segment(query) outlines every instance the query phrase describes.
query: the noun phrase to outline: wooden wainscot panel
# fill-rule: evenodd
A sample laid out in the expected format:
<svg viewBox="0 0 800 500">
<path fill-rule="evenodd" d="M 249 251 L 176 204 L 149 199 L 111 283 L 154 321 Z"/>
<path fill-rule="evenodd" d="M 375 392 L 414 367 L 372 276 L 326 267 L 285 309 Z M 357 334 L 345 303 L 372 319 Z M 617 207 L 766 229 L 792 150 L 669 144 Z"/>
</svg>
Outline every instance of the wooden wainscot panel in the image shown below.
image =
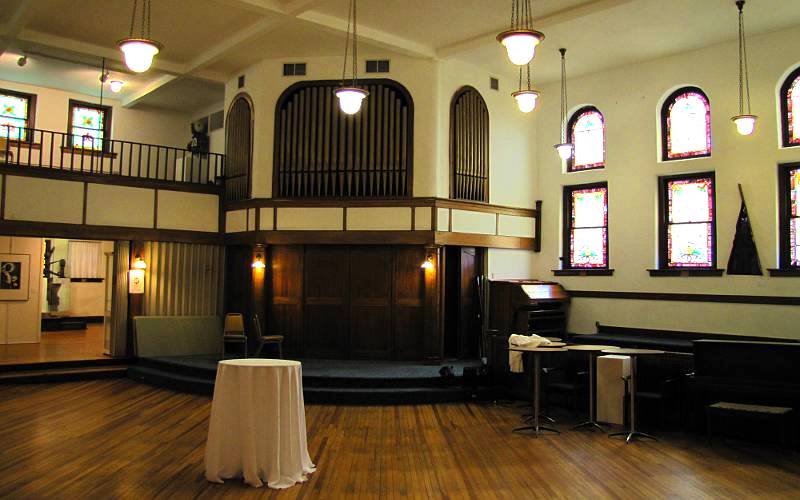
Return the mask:
<svg viewBox="0 0 800 500">
<path fill-rule="evenodd" d="M 154 214 L 155 190 L 147 189 L 120 186 L 97 184 L 88 184 L 86 204 L 86 224 L 94 225 L 150 228 L 154 228 Z"/>
<path fill-rule="evenodd" d="M 347 209 L 347 230 L 411 230 L 411 225 L 412 211 L 410 207 L 380 207 L 366 208 L 352 207 Z"/>
<path fill-rule="evenodd" d="M 348 249 L 344 247 L 322 246 L 308 246 L 305 251 L 304 276 L 305 303 L 303 340 L 304 354 L 314 357 L 344 358 L 347 354 L 349 342 L 348 336 L 349 316 L 348 292 L 349 286 Z"/>
<path fill-rule="evenodd" d="M 450 231 L 450 211 L 445 208 L 436 208 L 436 221 L 435 225 L 437 231 Z"/>
<path fill-rule="evenodd" d="M 393 252 L 391 247 L 375 246 L 376 247 L 362 246 L 350 248 L 350 314 L 349 349 L 352 357 L 360 359 L 390 359 L 392 352 L 392 291 L 393 269 Z"/>
<path fill-rule="evenodd" d="M 173 229 L 212 232 L 219 230 L 219 197 L 214 195 L 163 190 L 158 190 L 157 223 L 159 229 Z"/>
<path fill-rule="evenodd" d="M 414 229 L 418 231 L 423 230 L 432 230 L 432 207 L 416 207 L 414 210 Z"/>
<path fill-rule="evenodd" d="M 84 198 L 84 183 L 7 175 L 5 179 L 5 200 L 4 215 L 5 219 L 70 224 L 81 224 L 83 220 Z M 42 204 L 41 200 L 48 200 Z"/>
<path fill-rule="evenodd" d="M 344 208 L 278 208 L 276 229 L 281 230 L 344 230 L 343 216 Z"/>
<path fill-rule="evenodd" d="M 226 212 L 225 227 L 226 233 L 246 232 L 247 226 L 247 209 L 243 209 Z"/>
<path fill-rule="evenodd" d="M 421 247 L 405 246 L 396 248 L 395 259 L 395 284 L 394 299 L 395 303 L 394 318 L 394 346 L 395 358 L 401 360 L 418 360 L 423 359 L 424 352 L 425 286 L 425 271 L 420 267 L 425 258 L 425 249 Z"/>
<path fill-rule="evenodd" d="M 268 306 L 269 313 L 266 322 L 268 334 L 277 334 L 284 335 L 284 348 L 287 356 L 297 356 L 303 354 L 303 264 L 304 250 L 302 246 L 282 246 L 270 246 L 268 267 L 270 271 L 270 283 L 268 292 L 271 302 Z"/>
<path fill-rule="evenodd" d="M 258 209 L 259 211 L 259 226 L 256 230 L 275 230 L 274 222 L 275 212 L 274 214 L 275 209 L 271 207 L 263 207 Z"/>
</svg>

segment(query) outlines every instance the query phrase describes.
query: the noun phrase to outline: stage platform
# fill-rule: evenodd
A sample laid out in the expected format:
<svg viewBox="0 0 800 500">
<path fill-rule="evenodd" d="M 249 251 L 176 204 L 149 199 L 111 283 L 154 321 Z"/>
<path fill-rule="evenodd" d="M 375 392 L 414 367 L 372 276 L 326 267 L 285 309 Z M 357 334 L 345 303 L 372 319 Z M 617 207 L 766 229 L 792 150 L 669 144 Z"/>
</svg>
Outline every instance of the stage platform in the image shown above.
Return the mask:
<svg viewBox="0 0 800 500">
<path fill-rule="evenodd" d="M 429 363 L 390 361 L 303 359 L 302 363 L 304 394 L 306 403 L 329 404 L 414 404 L 462 401 L 472 398 L 477 389 L 478 378 L 473 376 L 464 377 L 464 369 L 477 375 L 482 363 L 478 360 L 447 360 L 440 363 Z M 217 363 L 221 358 L 205 356 L 167 357 L 140 358 L 137 363 L 129 368 L 128 375 L 135 380 L 192 393 L 212 395 Z M 444 376 L 440 373 L 444 367 L 452 368 L 452 376 Z"/>
</svg>

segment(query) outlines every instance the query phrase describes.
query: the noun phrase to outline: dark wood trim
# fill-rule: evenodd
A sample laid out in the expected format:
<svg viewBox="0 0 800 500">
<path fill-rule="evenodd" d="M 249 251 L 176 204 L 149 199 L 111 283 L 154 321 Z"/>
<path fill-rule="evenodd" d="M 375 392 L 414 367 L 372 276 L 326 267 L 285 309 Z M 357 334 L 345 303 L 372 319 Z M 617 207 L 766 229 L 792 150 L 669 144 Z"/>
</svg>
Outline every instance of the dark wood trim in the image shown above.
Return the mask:
<svg viewBox="0 0 800 500">
<path fill-rule="evenodd" d="M 88 183 L 84 181 L 83 186 L 82 209 L 82 223 L 84 226 L 87 222 L 88 198 Z"/>
<path fill-rule="evenodd" d="M 108 152 L 109 141 L 111 140 L 112 118 L 113 111 L 111 106 L 102 105 L 79 100 L 69 99 L 68 108 L 68 117 L 67 136 L 71 144 L 73 121 L 73 109 L 76 107 L 84 107 L 102 111 L 104 113 L 103 126 L 103 141 L 102 153 L 105 155 L 110 153 L 112 158 L 116 158 L 116 154 Z M 75 148 L 62 146 L 62 151 L 69 150 L 76 150 L 81 151 L 81 148 Z"/>
<path fill-rule="evenodd" d="M 555 276 L 613 276 L 614 269 L 587 268 L 585 269 L 556 269 L 552 271 Z"/>
<path fill-rule="evenodd" d="M 222 244 L 224 240 L 223 236 L 216 232 L 205 232 L 193 231 L 106 226 L 41 222 L 33 221 L 1 220 L 0 225 L 0 234 L 11 236 L 57 237 L 71 239 L 133 240 L 154 241 L 168 241 L 192 243 L 217 244 Z"/>
<path fill-rule="evenodd" d="M 76 155 L 81 156 L 81 155 L 86 156 L 98 157 L 102 159 L 111 159 L 113 160 L 117 158 L 117 153 L 115 152 L 104 151 L 88 149 L 66 146 L 60 146 L 62 154 Z"/>
<path fill-rule="evenodd" d="M 36 143 L 25 141 L 12 140 L 8 140 L 8 149 L 15 148 L 19 147 L 29 149 L 38 150 L 40 151 L 42 147 L 42 143 Z"/>
<path fill-rule="evenodd" d="M 800 277 L 800 269 L 795 268 L 793 269 L 768 269 L 769 275 L 771 277 Z"/>
<path fill-rule="evenodd" d="M 668 255 L 667 232 L 668 228 L 667 193 L 667 186 L 668 182 L 680 180 L 695 180 L 705 178 L 711 178 L 712 184 L 712 219 L 711 223 L 712 239 L 712 270 L 717 267 L 717 225 L 716 194 L 717 188 L 714 171 L 692 173 L 663 176 L 658 177 L 658 253 L 659 271 L 698 271 L 702 269 L 687 267 L 677 267 L 669 268 L 668 263 Z M 657 270 L 651 270 L 651 276 L 659 275 L 652 272 Z M 674 276 L 668 273 L 663 275 Z"/>
<path fill-rule="evenodd" d="M 10 166 L 0 161 L 0 174 L 43 178 L 47 179 L 86 182 L 96 184 L 105 184 L 183 192 L 192 192 L 210 194 L 220 194 L 220 187 L 213 184 L 204 185 L 130 177 L 111 174 L 102 174 L 86 172 L 73 172 L 43 167 L 25 166 Z"/>
<path fill-rule="evenodd" d="M 416 207 L 412 206 L 411 209 L 411 231 L 415 231 L 416 229 Z"/>
<path fill-rule="evenodd" d="M 452 232 L 453 230 L 453 217 L 452 208 L 448 208 L 448 232 Z"/>
<path fill-rule="evenodd" d="M 0 181 L 2 182 L 0 186 L 0 220 L 5 220 L 5 203 L 6 197 L 7 177 L 4 173 L 0 173 Z"/>
<path fill-rule="evenodd" d="M 668 143 L 668 129 L 669 109 L 679 95 L 688 92 L 694 92 L 698 93 L 704 97 L 709 106 L 708 121 L 708 127 L 711 127 L 711 113 L 710 109 L 711 103 L 707 94 L 701 88 L 694 86 L 685 86 L 675 90 L 665 99 L 661 107 L 660 114 L 660 129 L 662 151 L 661 152 L 661 160 L 665 162 L 707 157 L 711 157 L 711 152 L 704 154 L 698 154 L 689 156 L 674 158 L 669 158 Z"/>
<path fill-rule="evenodd" d="M 788 93 L 790 86 L 794 80 L 800 77 L 800 65 L 792 71 L 782 83 L 779 94 L 781 133 L 781 144 L 783 148 L 800 147 L 800 144 L 792 144 L 790 141 L 788 116 L 789 112 L 788 107 Z M 800 111 L 800 110 L 793 110 L 795 113 Z"/>
<path fill-rule="evenodd" d="M 541 226 L 542 220 L 542 200 L 537 200 L 536 203 L 535 213 L 534 242 L 534 246 L 533 250 L 538 253 L 541 252 L 541 244 L 542 230 Z"/>
<path fill-rule="evenodd" d="M 154 211 L 153 224 L 153 228 L 156 229 L 158 228 L 158 212 L 159 190 L 155 188 L 154 193 Z"/>
<path fill-rule="evenodd" d="M 465 246 L 528 250 L 533 250 L 535 246 L 535 239 L 527 238 L 505 236 L 452 232 L 441 232 L 435 231 L 435 244 L 440 245 Z"/>
<path fill-rule="evenodd" d="M 606 190 L 606 209 L 610 203 L 610 199 L 608 185 L 607 181 L 600 182 L 563 186 L 562 241 L 562 255 L 561 260 L 564 270 L 574 270 L 573 264 L 570 259 L 571 253 L 571 241 L 572 219 L 571 215 L 572 209 L 572 194 L 574 191 L 587 189 L 602 188 Z M 606 211 L 606 239 L 605 243 L 606 247 L 606 265 L 610 264 L 610 252 L 608 222 L 608 215 Z M 608 269 L 608 266 L 603 268 L 585 268 L 588 270 L 593 270 Z"/>
<path fill-rule="evenodd" d="M 779 247 L 779 269 L 784 270 L 800 269 L 791 267 L 790 244 L 790 222 L 792 217 L 791 212 L 791 195 L 790 190 L 789 175 L 792 170 L 800 168 L 800 162 L 778 164 L 778 217 L 779 235 L 778 239 Z M 798 68 L 798 73 L 800 76 L 800 68 Z"/>
<path fill-rule="evenodd" d="M 575 157 L 573 148 L 573 154 L 566 161 L 567 172 L 570 173 L 587 171 L 601 169 L 605 168 L 606 137 L 605 120 L 603 113 L 596 107 L 592 105 L 588 105 L 580 108 L 573 112 L 568 121 L 566 126 L 567 142 L 572 143 L 574 148 L 574 133 L 573 128 L 578 118 L 583 114 L 589 112 L 595 112 L 599 114 L 601 118 L 603 135 L 603 164 L 597 166 L 577 169 L 574 169 L 574 163 Z"/>
<path fill-rule="evenodd" d="M 647 270 L 651 277 L 718 277 L 722 276 L 725 270 L 716 268 L 672 268 L 668 269 L 649 269 Z"/>
<path fill-rule="evenodd" d="M 27 99 L 28 101 L 28 116 L 26 124 L 26 129 L 35 129 L 36 113 L 37 95 L 3 88 L 0 88 L 0 94 L 5 94 Z M 27 140 L 19 143 L 21 145 L 31 144 L 33 140 L 33 134 L 30 134 Z M 12 141 L 16 144 L 19 141 Z M 8 143 L 13 143 L 10 139 Z"/>
<path fill-rule="evenodd" d="M 794 296 L 770 296 L 736 295 L 700 294 L 672 293 L 636 292 L 610 291 L 579 290 L 567 290 L 572 298 L 593 298 L 610 299 L 633 300 L 699 302 L 777 305 L 795 306 L 800 305 L 800 297 Z"/>
</svg>

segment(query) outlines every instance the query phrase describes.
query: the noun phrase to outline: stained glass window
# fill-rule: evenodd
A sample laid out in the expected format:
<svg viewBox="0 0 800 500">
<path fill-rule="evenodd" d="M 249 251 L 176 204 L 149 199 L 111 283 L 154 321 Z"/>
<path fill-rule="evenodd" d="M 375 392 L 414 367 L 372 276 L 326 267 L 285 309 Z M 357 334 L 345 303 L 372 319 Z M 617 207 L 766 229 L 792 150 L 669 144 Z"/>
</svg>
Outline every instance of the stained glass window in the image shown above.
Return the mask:
<svg viewBox="0 0 800 500">
<path fill-rule="evenodd" d="M 785 147 L 794 146 L 800 146 L 800 68 L 797 68 L 788 76 L 781 89 L 781 103 L 783 134 L 783 144 Z"/>
<path fill-rule="evenodd" d="M 707 156 L 711 154 L 711 128 L 710 105 L 708 99 L 700 89 L 691 87 L 679 89 L 666 100 L 662 109 L 662 125 L 663 159 L 668 160 Z"/>
<path fill-rule="evenodd" d="M 72 147 L 85 149 L 100 150 L 104 150 L 106 146 L 104 139 L 109 128 L 107 123 L 108 117 L 108 109 L 104 107 L 94 106 L 82 103 L 70 102 L 70 119 L 71 143 Z"/>
<path fill-rule="evenodd" d="M 0 90 L 0 137 L 20 140 L 23 141 L 28 141 L 28 128 L 31 127 L 30 120 L 32 96 L 25 94 Z"/>
<path fill-rule="evenodd" d="M 781 234 L 780 239 L 780 269 L 800 269 L 800 165 L 796 164 L 779 166 L 779 174 L 780 214 L 779 221 Z"/>
<path fill-rule="evenodd" d="M 664 182 L 666 210 L 666 227 L 662 235 L 666 240 L 666 248 L 661 247 L 666 253 L 666 268 L 708 268 L 715 267 L 715 221 L 714 206 L 713 175 L 690 177 L 691 178 L 670 178 Z"/>
<path fill-rule="evenodd" d="M 565 243 L 565 254 L 569 268 L 608 268 L 608 189 L 605 183 L 591 185 L 569 186 L 565 187 L 567 207 L 565 224 L 568 229 L 568 237 Z"/>
<path fill-rule="evenodd" d="M 604 167 L 605 159 L 605 132 L 603 115 L 595 108 L 590 106 L 578 110 L 571 118 L 568 125 L 569 136 L 568 141 L 574 144 L 574 155 L 568 164 L 568 171 L 577 171 Z"/>
</svg>

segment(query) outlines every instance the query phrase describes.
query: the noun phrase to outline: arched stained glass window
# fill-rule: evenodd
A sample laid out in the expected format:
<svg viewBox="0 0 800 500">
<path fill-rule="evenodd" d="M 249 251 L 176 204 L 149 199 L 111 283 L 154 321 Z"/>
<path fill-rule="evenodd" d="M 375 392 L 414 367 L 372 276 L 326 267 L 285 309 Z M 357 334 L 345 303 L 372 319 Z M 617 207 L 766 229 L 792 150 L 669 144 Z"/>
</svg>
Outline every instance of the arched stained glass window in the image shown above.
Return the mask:
<svg viewBox="0 0 800 500">
<path fill-rule="evenodd" d="M 603 115 L 594 106 L 587 106 L 578 110 L 573 114 L 568 123 L 568 142 L 574 143 L 574 156 L 568 161 L 567 170 L 571 172 L 605 167 L 605 128 Z"/>
<path fill-rule="evenodd" d="M 696 87 L 684 87 L 672 93 L 665 101 L 662 107 L 661 116 L 662 144 L 662 160 L 670 160 L 711 156 L 711 121 L 709 100 L 703 91 Z"/>
<path fill-rule="evenodd" d="M 782 86 L 780 95 L 783 143 L 784 147 L 800 146 L 800 66 L 787 77 Z"/>
</svg>

